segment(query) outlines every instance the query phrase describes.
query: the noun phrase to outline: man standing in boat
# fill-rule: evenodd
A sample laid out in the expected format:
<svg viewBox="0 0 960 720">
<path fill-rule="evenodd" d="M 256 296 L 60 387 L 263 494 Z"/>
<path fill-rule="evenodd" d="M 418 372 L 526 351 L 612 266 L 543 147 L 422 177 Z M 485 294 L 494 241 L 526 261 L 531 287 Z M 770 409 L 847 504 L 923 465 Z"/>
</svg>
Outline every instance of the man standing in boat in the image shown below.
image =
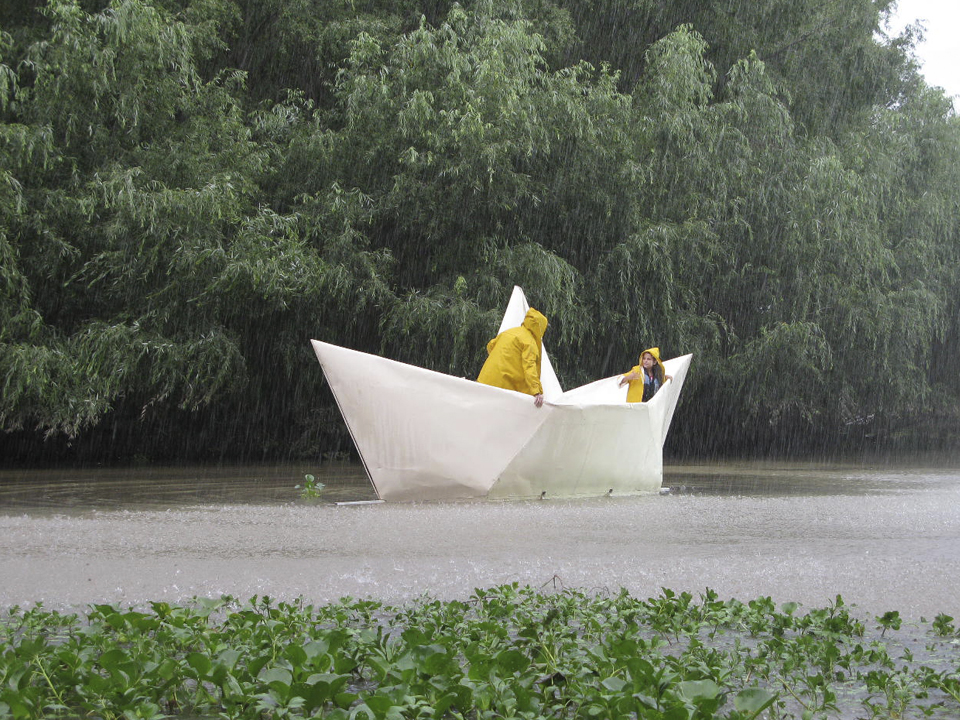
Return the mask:
<svg viewBox="0 0 960 720">
<path fill-rule="evenodd" d="M 488 357 L 483 366 L 477 379 L 480 383 L 533 395 L 536 407 L 541 407 L 543 403 L 543 389 L 540 381 L 542 348 L 542 339 L 548 324 L 547 318 L 534 308 L 530 308 L 520 326 L 506 330 L 487 343 Z"/>
</svg>

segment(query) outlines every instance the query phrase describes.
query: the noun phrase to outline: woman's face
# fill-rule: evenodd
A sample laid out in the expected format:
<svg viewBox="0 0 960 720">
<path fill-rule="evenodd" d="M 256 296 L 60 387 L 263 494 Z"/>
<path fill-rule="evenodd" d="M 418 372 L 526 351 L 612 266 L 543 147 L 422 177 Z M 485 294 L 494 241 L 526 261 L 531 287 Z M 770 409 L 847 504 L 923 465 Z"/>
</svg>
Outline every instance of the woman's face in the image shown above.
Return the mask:
<svg viewBox="0 0 960 720">
<path fill-rule="evenodd" d="M 653 356 L 649 353 L 644 353 L 641 358 L 641 363 L 643 367 L 648 369 L 654 365 L 655 361 Z"/>
</svg>

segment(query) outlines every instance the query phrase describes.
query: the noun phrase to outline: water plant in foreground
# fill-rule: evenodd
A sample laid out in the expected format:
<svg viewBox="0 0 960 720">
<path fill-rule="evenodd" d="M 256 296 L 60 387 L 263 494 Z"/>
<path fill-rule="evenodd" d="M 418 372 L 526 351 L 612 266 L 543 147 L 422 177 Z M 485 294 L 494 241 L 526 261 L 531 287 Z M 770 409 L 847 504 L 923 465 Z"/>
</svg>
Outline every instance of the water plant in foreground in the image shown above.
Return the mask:
<svg viewBox="0 0 960 720">
<path fill-rule="evenodd" d="M 628 593 L 592 594 L 570 589 L 548 592 L 513 584 L 477 590 L 466 600 L 440 601 L 426 596 L 398 607 L 351 597 L 323 607 L 256 596 L 244 602 L 229 596 L 176 605 L 156 601 L 141 609 L 92 604 L 83 614 L 13 607 L 0 620 L 0 718 L 94 717 L 99 718 L 318 718 L 383 720 L 405 718 L 637 718 L 659 720 L 953 717 L 960 715 L 960 641 L 948 615 L 906 626 L 892 613 L 874 618 L 879 635 L 838 596 L 831 605 L 802 612 L 796 602 L 777 607 L 770 598 L 722 600 L 710 589 L 697 597 L 664 589 L 658 597 L 639 600 Z"/>
<path fill-rule="evenodd" d="M 303 485 L 297 484 L 294 489 L 299 489 L 302 498 L 316 498 L 321 496 L 325 485 L 324 483 L 318 481 L 314 475 L 305 473 Z"/>
</svg>

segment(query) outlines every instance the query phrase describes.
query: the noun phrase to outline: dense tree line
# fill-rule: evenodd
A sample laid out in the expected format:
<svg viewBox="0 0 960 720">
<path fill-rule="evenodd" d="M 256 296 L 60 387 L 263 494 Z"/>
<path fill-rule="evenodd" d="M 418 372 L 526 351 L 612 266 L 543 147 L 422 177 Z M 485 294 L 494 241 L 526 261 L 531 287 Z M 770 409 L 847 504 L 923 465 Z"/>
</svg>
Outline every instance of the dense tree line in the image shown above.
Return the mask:
<svg viewBox="0 0 960 720">
<path fill-rule="evenodd" d="M 150 461 L 314 457 L 352 447 L 307 341 L 313 337 L 459 375 L 475 376 L 513 283 L 552 321 L 545 339 L 564 388 L 628 369 L 645 346 L 660 345 L 665 356 L 696 353 L 668 446 L 675 453 L 843 451 L 956 444 L 960 417 L 960 126 L 949 99 L 923 82 L 912 55 L 918 29 L 891 38 L 884 25 L 893 0 L 677 0 L 336 0 L 29 0 L 0 8 L 0 451 L 7 460 Z"/>
</svg>

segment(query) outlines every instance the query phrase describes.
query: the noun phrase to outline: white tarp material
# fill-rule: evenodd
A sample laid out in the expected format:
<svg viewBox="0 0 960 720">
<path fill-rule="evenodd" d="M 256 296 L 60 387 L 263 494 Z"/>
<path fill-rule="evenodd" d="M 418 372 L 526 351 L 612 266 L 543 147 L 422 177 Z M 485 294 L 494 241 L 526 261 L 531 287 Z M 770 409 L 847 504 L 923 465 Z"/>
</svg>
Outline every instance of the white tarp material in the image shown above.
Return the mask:
<svg viewBox="0 0 960 720">
<path fill-rule="evenodd" d="M 617 495 L 658 491 L 662 481 L 662 449 L 692 355 L 665 361 L 666 373 L 673 376 L 648 403 L 626 403 L 626 388 L 618 387 L 619 376 L 603 379 L 564 393 L 544 352 L 541 375 L 546 401 L 538 410 L 530 396 L 313 340 L 312 344 L 379 498 L 389 501 L 434 500 L 469 498 L 512 498 Z M 516 287 L 501 330 L 520 325 L 528 306 L 521 290 Z"/>
</svg>

